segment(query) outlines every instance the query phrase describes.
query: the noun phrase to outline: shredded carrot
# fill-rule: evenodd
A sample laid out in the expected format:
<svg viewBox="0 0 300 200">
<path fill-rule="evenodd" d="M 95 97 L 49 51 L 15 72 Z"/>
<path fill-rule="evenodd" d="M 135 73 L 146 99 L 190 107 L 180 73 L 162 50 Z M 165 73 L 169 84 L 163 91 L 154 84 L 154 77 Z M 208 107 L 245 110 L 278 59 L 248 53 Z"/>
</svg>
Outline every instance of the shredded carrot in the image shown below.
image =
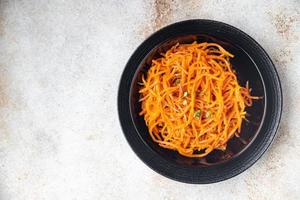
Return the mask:
<svg viewBox="0 0 300 200">
<path fill-rule="evenodd" d="M 235 72 L 232 68 L 229 59 L 235 57 L 219 45 L 215 43 L 200 43 L 194 42 L 191 44 L 177 44 L 170 49 L 160 58 L 152 60 L 152 64 L 145 77 L 143 76 L 140 90 L 142 110 L 139 115 L 143 115 L 151 137 L 154 141 L 164 148 L 175 150 L 182 155 L 189 157 L 204 157 L 215 149 L 225 150 L 228 140 L 234 136 L 239 137 L 243 120 L 246 116 L 245 108 L 252 105 L 252 100 L 260 98 L 249 95 L 251 90 L 248 81 L 245 87 L 240 86 Z"/>
</svg>

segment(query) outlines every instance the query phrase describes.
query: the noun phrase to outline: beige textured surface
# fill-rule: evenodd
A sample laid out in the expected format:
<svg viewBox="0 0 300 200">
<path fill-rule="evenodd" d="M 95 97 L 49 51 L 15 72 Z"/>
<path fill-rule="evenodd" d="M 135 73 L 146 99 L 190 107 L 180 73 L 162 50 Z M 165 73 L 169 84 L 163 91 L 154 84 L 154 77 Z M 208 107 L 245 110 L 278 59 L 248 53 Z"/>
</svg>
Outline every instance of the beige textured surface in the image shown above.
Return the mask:
<svg viewBox="0 0 300 200">
<path fill-rule="evenodd" d="M 166 1 L 112 1 L 30 0 L 1 0 L 0 7 L 0 188 L 0 200 L 24 200 L 113 199 L 209 199 L 300 199 L 300 83 L 300 2 L 296 0 L 277 0 L 263 1 L 259 0 L 237 1 L 220 0 Z M 118 82 L 124 66 L 134 49 L 152 32 L 169 23 L 192 18 L 205 18 L 219 20 L 238 27 L 256 39 L 267 51 L 275 63 L 282 82 L 284 97 L 284 111 L 280 130 L 278 136 L 269 151 L 252 167 L 241 175 L 224 182 L 208 185 L 190 185 L 176 182 L 158 175 L 141 162 L 134 154 L 126 142 L 119 125 L 116 104 Z"/>
</svg>

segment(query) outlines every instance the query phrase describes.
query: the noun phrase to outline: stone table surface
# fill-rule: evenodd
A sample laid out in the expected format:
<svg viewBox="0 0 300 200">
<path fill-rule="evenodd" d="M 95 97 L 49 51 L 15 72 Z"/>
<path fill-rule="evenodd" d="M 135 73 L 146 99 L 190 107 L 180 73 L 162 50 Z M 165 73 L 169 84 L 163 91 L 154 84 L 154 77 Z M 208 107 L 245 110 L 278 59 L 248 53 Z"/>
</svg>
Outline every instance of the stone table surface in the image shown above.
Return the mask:
<svg viewBox="0 0 300 200">
<path fill-rule="evenodd" d="M 222 199 L 300 199 L 300 26 L 300 0 L 251 0 L 246 1 L 218 0 L 178 0 L 170 1 L 132 0 L 128 1 L 114 0 L 108 1 L 98 0 L 0 0 L 0 190 L 0 200 L 51 200 L 154 199 L 203 199 L 207 200 Z M 253 167 L 236 177 L 220 183 L 205 185 L 191 185 L 172 181 L 154 172 L 139 160 L 125 140 L 118 121 L 117 106 L 117 95 L 118 83 L 125 64 L 137 46 L 153 32 L 170 23 L 193 18 L 204 18 L 222 21 L 233 25 L 249 34 L 263 46 L 274 62 L 281 80 L 284 97 L 284 109 L 281 126 L 275 141 L 268 151 Z"/>
</svg>

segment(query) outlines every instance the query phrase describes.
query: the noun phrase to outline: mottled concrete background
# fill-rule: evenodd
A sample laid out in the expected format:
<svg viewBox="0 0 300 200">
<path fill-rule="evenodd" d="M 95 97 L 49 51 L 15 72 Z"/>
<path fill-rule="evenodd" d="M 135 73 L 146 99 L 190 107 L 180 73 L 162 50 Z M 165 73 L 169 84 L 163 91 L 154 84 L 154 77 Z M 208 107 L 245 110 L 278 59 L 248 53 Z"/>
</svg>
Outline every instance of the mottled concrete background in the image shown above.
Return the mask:
<svg viewBox="0 0 300 200">
<path fill-rule="evenodd" d="M 66 0 L 1 0 L 0 9 L 0 200 L 62 200 L 143 199 L 203 199 L 207 200 L 222 199 L 300 199 L 300 26 L 300 0 L 252 0 L 244 1 L 212 0 L 140 1 L 134 0 L 126 1 L 88 0 L 84 1 Z M 178 21 L 193 18 L 204 18 L 222 21 L 238 27 L 256 39 L 267 51 L 275 63 L 282 82 L 284 97 L 284 111 L 280 130 L 278 136 L 269 151 L 252 167 L 241 175 L 224 182 L 208 185 L 190 185 L 176 182 L 158 175 L 141 162 L 130 148 L 122 134 L 118 120 L 116 103 L 118 84 L 124 65 L 134 50 L 149 34 L 165 25 Z"/>
</svg>

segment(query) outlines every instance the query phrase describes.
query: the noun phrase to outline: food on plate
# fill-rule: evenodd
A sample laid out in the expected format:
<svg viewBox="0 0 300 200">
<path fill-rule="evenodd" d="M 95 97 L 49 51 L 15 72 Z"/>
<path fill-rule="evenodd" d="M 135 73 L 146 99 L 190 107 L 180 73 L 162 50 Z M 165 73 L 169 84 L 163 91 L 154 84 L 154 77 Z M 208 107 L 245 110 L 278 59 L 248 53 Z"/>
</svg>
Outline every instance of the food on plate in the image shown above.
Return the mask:
<svg viewBox="0 0 300 200">
<path fill-rule="evenodd" d="M 149 131 L 152 140 L 164 148 L 175 150 L 181 155 L 189 157 L 203 157 L 216 149 L 225 150 L 228 140 L 234 136 L 239 137 L 243 120 L 246 120 L 246 112 L 245 108 L 251 106 L 254 99 L 259 99 L 260 97 L 252 96 L 248 81 L 243 87 L 239 84 L 236 72 L 233 70 L 230 60 L 234 56 L 217 43 L 207 43 L 209 42 L 197 43 L 196 41 L 191 44 L 176 44 L 158 58 L 152 60 L 152 64 L 146 74 L 142 76 L 140 84 L 140 94 L 141 110 L 140 114 L 144 119 Z"/>
</svg>

